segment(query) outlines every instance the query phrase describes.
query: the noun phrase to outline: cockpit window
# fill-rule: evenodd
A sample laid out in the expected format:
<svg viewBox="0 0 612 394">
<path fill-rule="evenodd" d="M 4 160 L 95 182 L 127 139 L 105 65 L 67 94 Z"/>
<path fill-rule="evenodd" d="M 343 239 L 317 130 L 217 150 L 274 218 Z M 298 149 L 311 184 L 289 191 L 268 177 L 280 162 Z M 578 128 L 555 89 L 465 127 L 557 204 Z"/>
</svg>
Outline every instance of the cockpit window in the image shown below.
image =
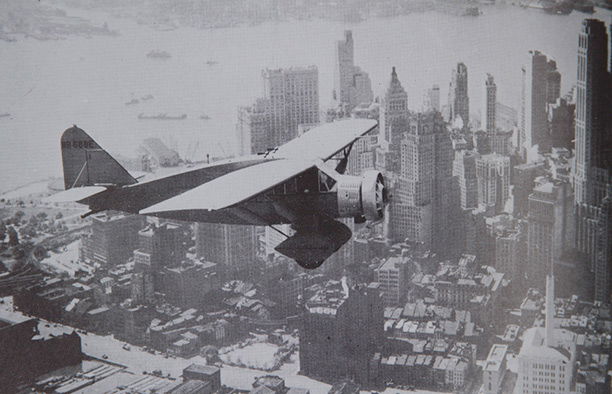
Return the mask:
<svg viewBox="0 0 612 394">
<path fill-rule="evenodd" d="M 324 173 L 320 171 L 319 172 L 319 191 L 323 192 L 327 192 L 331 191 L 336 182 L 333 178 Z"/>
<path fill-rule="evenodd" d="M 333 178 L 315 168 L 312 168 L 274 187 L 272 193 L 276 195 L 285 195 L 302 193 L 325 192 L 333 191 L 332 190 L 336 182 Z"/>
</svg>

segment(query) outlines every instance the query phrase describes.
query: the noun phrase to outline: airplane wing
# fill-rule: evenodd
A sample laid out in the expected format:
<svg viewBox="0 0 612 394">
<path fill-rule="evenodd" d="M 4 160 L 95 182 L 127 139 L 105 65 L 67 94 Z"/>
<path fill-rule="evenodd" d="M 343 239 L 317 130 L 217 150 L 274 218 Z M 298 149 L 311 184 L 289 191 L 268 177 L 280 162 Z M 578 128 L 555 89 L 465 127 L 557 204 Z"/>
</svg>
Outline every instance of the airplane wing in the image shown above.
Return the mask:
<svg viewBox="0 0 612 394">
<path fill-rule="evenodd" d="M 77 187 L 62 191 L 45 198 L 41 201 L 48 203 L 78 202 L 84 200 L 97 194 L 106 191 L 108 187 L 100 186 L 84 186 L 80 187 Z"/>
<path fill-rule="evenodd" d="M 349 119 L 322 125 L 312 129 L 301 136 L 280 147 L 268 156 L 269 160 L 263 163 L 241 169 L 219 177 L 215 179 L 176 196 L 141 210 L 139 214 L 152 214 L 166 212 L 192 210 L 219 210 L 245 201 L 309 169 L 330 158 L 363 135 L 374 129 L 377 125 L 376 120 L 362 119 Z"/>
<path fill-rule="evenodd" d="M 272 159 L 260 164 L 244 168 L 219 177 L 176 196 L 141 210 L 139 214 L 150 214 L 173 211 L 194 210 L 216 210 L 225 208 L 244 201 L 289 179 L 315 166 L 315 162 L 299 160 Z"/>
<path fill-rule="evenodd" d="M 376 120 L 366 119 L 346 119 L 324 124 L 308 131 L 302 135 L 279 147 L 271 156 L 277 158 L 297 159 L 308 160 L 321 160 L 325 161 L 334 156 L 344 148 L 355 141 L 360 137 L 373 130 L 377 125 Z"/>
</svg>

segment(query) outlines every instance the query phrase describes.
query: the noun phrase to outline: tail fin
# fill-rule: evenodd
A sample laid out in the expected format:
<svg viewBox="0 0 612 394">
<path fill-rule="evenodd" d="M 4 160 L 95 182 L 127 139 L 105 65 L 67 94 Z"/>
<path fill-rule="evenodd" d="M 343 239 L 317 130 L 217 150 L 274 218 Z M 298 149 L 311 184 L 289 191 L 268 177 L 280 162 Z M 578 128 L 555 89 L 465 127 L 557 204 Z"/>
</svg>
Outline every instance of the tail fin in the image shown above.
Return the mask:
<svg viewBox="0 0 612 394">
<path fill-rule="evenodd" d="M 65 190 L 75 187 L 110 184 L 115 185 L 124 185 L 133 184 L 137 182 L 117 161 L 104 150 L 84 131 L 75 125 L 63 132 L 61 139 L 61 145 Z"/>
</svg>

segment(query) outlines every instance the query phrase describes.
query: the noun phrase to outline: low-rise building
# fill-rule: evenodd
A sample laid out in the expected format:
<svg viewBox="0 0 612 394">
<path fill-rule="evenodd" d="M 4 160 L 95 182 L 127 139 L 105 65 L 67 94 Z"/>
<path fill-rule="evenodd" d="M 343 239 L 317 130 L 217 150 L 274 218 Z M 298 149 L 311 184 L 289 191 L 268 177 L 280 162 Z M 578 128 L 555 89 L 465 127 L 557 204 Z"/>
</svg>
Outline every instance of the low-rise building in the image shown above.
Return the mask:
<svg viewBox="0 0 612 394">
<path fill-rule="evenodd" d="M 508 346 L 506 345 L 495 344 L 491 347 L 483 368 L 483 386 L 484 394 L 497 394 L 501 392 L 502 384 L 506 370 L 506 354 L 508 350 Z"/>
</svg>

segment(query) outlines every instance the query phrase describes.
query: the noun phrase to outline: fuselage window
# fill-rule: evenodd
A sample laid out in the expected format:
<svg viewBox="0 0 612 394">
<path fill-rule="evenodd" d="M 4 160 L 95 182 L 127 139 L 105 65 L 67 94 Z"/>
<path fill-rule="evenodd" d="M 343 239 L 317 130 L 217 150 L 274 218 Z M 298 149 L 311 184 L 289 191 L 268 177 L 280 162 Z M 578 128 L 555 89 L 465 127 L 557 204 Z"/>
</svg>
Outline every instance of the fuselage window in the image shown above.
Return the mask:
<svg viewBox="0 0 612 394">
<path fill-rule="evenodd" d="M 288 194 L 295 194 L 297 193 L 296 178 L 292 178 L 285 182 L 285 193 Z"/>
<path fill-rule="evenodd" d="M 324 173 L 320 171 L 319 172 L 319 191 L 322 192 L 327 192 L 331 191 L 336 182 L 333 178 Z"/>
<path fill-rule="evenodd" d="M 318 191 L 318 185 L 319 181 L 318 176 L 319 171 L 315 168 L 312 168 L 297 176 L 297 185 L 298 193 L 310 193 Z"/>
</svg>

